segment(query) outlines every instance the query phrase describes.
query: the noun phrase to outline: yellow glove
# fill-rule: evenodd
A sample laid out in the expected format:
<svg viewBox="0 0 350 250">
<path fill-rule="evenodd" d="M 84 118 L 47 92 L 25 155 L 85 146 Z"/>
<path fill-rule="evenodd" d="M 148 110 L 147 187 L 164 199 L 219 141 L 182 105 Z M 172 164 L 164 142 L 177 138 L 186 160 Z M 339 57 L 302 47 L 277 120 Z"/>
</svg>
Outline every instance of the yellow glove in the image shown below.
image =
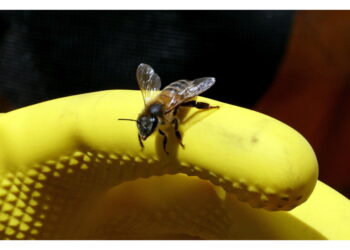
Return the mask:
<svg viewBox="0 0 350 250">
<path fill-rule="evenodd" d="M 218 110 L 201 111 L 183 108 L 180 129 L 183 135 L 184 150 L 177 142 L 175 136 L 169 134 L 168 155 L 163 151 L 160 137 L 155 133 L 146 140 L 144 150 L 140 147 L 135 123 L 117 120 L 120 118 L 136 118 L 143 106 L 140 91 L 114 90 L 67 97 L 31 106 L 0 115 L 0 239 L 160 239 L 179 238 L 232 239 L 350 239 L 348 227 L 350 221 L 348 200 L 317 180 L 318 170 L 316 158 L 312 149 L 305 139 L 293 129 L 274 119 L 256 112 L 201 97 L 197 100 L 220 106 Z M 267 210 L 289 210 L 300 205 L 291 211 L 272 212 Z M 147 179 L 136 179 L 141 177 L 152 177 Z M 316 183 L 316 188 L 309 199 Z"/>
</svg>

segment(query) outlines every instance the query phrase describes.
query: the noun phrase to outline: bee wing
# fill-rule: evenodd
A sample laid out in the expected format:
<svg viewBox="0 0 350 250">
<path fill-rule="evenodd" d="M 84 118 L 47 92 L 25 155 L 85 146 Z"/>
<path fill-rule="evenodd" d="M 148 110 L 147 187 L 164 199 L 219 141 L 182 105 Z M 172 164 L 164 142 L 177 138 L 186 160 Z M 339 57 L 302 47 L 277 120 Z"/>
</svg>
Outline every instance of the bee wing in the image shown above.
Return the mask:
<svg viewBox="0 0 350 250">
<path fill-rule="evenodd" d="M 142 63 L 138 66 L 136 74 L 138 85 L 142 93 L 145 106 L 150 102 L 157 93 L 161 86 L 161 81 L 160 77 L 156 74 L 153 68 L 146 64 Z"/>
<path fill-rule="evenodd" d="M 169 103 L 167 107 L 166 112 L 168 112 L 175 108 L 175 107 L 188 100 L 194 97 L 199 95 L 209 89 L 215 82 L 215 78 L 211 77 L 205 77 L 203 78 L 199 78 L 192 81 L 188 81 L 186 82 L 186 86 L 179 90 L 173 97 Z M 169 87 L 171 86 L 170 84 Z"/>
</svg>

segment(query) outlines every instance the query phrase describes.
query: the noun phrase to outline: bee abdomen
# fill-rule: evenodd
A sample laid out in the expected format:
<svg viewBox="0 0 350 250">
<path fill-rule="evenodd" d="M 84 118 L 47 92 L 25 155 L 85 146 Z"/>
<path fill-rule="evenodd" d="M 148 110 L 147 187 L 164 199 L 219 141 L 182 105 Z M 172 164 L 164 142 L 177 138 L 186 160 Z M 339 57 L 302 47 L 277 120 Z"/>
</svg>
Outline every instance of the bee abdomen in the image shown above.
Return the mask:
<svg viewBox="0 0 350 250">
<path fill-rule="evenodd" d="M 189 84 L 190 83 L 186 80 L 179 80 L 170 84 L 164 88 L 164 91 L 167 91 L 173 93 L 177 93 L 186 88 Z"/>
</svg>

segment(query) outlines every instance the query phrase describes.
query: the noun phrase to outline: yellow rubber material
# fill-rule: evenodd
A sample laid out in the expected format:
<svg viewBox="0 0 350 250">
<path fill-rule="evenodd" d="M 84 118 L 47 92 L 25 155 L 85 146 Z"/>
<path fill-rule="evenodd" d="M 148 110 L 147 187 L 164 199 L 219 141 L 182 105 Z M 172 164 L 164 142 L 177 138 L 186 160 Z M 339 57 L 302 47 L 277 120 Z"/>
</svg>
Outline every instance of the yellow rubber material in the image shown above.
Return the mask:
<svg viewBox="0 0 350 250">
<path fill-rule="evenodd" d="M 314 191 L 307 202 L 290 211 L 278 211 L 272 212 L 261 209 L 252 208 L 248 205 L 237 200 L 233 194 L 228 193 L 206 181 L 201 180 L 197 177 L 193 177 L 177 174 L 138 180 L 124 183 L 110 190 L 101 200 L 102 200 L 92 213 L 98 222 L 90 233 L 90 238 L 109 239 L 235 239 L 287 239 L 291 240 L 300 239 L 350 239 L 349 224 L 350 220 L 349 211 L 350 206 L 349 200 L 319 181 Z"/>
<path fill-rule="evenodd" d="M 245 234 L 233 221 L 225 220 L 233 228 L 228 231 L 215 229 L 216 233 L 202 228 L 215 227 L 216 220 L 224 210 L 232 218 L 230 204 L 245 204 L 231 199 L 223 201 L 222 197 L 236 197 L 252 206 L 265 209 L 249 209 L 268 216 L 283 213 L 293 215 L 309 202 L 290 212 L 269 212 L 265 210 L 289 210 L 306 201 L 315 186 L 318 174 L 317 160 L 311 147 L 301 135 L 283 123 L 260 113 L 201 97 L 197 99 L 221 107 L 217 110 L 203 111 L 183 108 L 180 114 L 182 118 L 180 128 L 186 149 L 180 148 L 171 129 L 169 133 L 168 155 L 163 152 L 161 138 L 157 133 L 146 139 L 143 151 L 138 143 L 136 123 L 118 120 L 118 118 L 136 118 L 143 107 L 140 91 L 110 90 L 57 99 L 16 110 L 0 116 L 0 239 L 67 239 L 90 238 L 159 238 L 185 237 L 214 238 L 270 238 L 265 236 L 257 237 L 259 230 L 252 229 L 256 234 Z M 107 213 L 98 213 L 102 195 L 107 190 L 120 183 L 138 178 L 177 173 L 192 175 L 208 180 L 227 191 L 216 192 L 214 197 L 221 197 L 218 202 L 204 202 L 208 206 L 219 206 L 218 216 L 200 216 L 190 205 L 196 195 L 195 191 L 187 193 L 183 186 L 206 186 L 206 191 L 219 189 L 205 181 L 179 175 L 158 178 L 165 182 L 158 187 L 156 176 L 146 180 L 131 181 L 128 185 L 134 191 L 134 196 L 127 196 L 131 191 L 124 192 L 125 201 L 132 200 L 135 195 L 142 200 L 159 204 L 166 213 L 151 213 L 148 217 L 114 212 L 106 226 L 98 218 L 105 218 Z M 178 229 L 165 234 L 162 225 L 172 218 Z M 182 196 L 190 198 L 179 210 L 173 209 Z M 184 229 L 189 229 L 186 218 L 198 218 L 190 233 Z M 118 210 L 128 211 L 129 203 L 118 202 Z M 142 191 L 153 185 L 158 188 L 152 188 L 148 196 L 142 198 Z M 340 234 L 320 233 L 326 238 L 337 238 Z M 134 206 L 130 211 L 144 212 L 143 206 Z M 114 189 L 122 191 L 128 183 L 123 183 Z M 239 218 L 243 221 L 252 219 L 249 214 Z M 137 234 L 137 224 L 146 232 Z M 347 198 L 343 198 L 343 207 L 349 206 Z M 162 190 L 172 190 L 172 196 Z M 159 200 L 162 195 L 170 198 Z M 208 218 L 215 218 L 209 223 Z"/>
</svg>

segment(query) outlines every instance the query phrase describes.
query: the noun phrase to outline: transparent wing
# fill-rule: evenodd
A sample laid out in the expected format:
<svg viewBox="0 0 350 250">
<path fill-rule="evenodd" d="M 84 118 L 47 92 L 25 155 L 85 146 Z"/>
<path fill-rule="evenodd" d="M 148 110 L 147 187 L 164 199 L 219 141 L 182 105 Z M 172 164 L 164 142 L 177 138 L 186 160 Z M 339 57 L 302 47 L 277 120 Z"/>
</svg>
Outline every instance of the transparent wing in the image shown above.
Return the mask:
<svg viewBox="0 0 350 250">
<path fill-rule="evenodd" d="M 186 83 L 186 86 L 183 87 L 178 89 L 177 93 L 174 94 L 168 105 L 166 109 L 166 112 L 168 112 L 175 108 L 175 107 L 188 100 L 194 97 L 199 95 L 209 89 L 215 82 L 215 78 L 211 77 L 205 77 L 203 78 L 199 78 L 192 81 L 183 81 L 185 80 L 175 82 L 171 84 L 164 89 L 167 89 L 168 87 L 172 88 L 172 85 L 179 85 L 180 82 Z"/>
<path fill-rule="evenodd" d="M 153 68 L 146 64 L 142 63 L 138 66 L 136 74 L 138 85 L 142 93 L 145 106 L 150 102 L 157 93 L 161 86 L 161 81 L 160 77 L 156 74 Z"/>
<path fill-rule="evenodd" d="M 195 96 L 197 96 L 209 89 L 215 82 L 215 78 L 211 77 L 203 77 L 205 78 L 200 78 L 193 80 L 189 86 L 181 91 L 179 93 L 183 99 L 189 99 Z"/>
</svg>

